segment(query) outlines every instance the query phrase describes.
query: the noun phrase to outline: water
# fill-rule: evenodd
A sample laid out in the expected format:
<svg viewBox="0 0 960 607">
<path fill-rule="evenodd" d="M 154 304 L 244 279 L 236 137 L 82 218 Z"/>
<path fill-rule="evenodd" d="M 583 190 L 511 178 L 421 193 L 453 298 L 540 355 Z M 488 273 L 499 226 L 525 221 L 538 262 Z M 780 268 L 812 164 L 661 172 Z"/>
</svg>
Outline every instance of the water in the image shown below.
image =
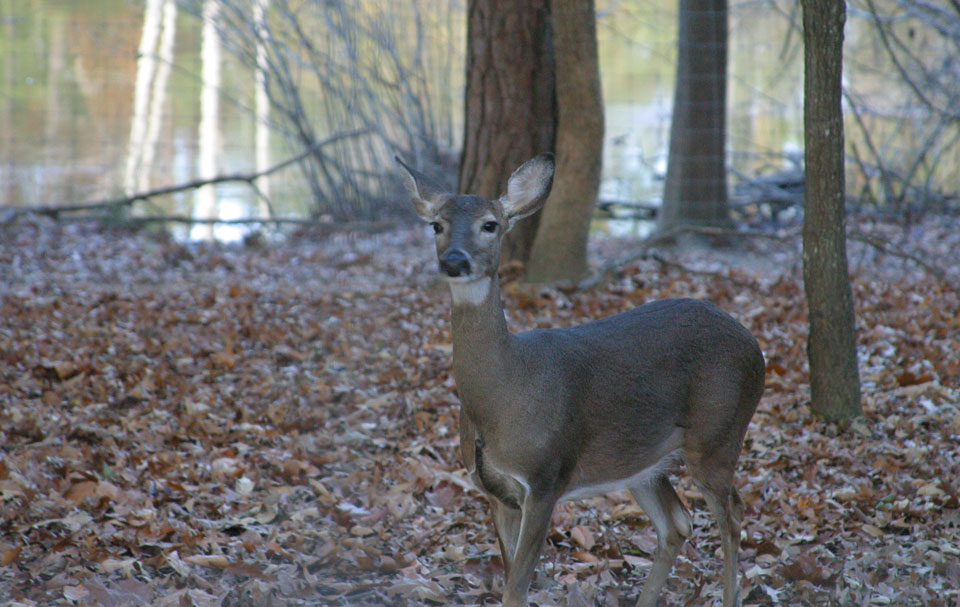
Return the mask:
<svg viewBox="0 0 960 607">
<path fill-rule="evenodd" d="M 206 174 L 251 171 L 294 154 L 277 135 L 257 160 L 254 75 L 223 50 L 216 142 L 206 147 L 214 162 L 202 170 L 200 134 L 202 85 L 201 21 L 180 11 L 176 18 L 172 67 L 162 88 L 166 97 L 152 110 L 160 120 L 149 168 L 131 184 L 127 165 L 131 162 L 137 76 L 144 68 L 136 59 L 144 24 L 144 4 L 120 0 L 0 0 L 0 206 L 58 205 L 108 199 L 130 191 L 182 183 Z M 674 70 L 676 19 L 676 2 L 664 0 L 600 2 L 599 37 L 606 117 L 602 198 L 658 203 L 665 171 Z M 739 4 L 731 8 L 728 97 L 728 147 L 730 167 L 738 174 L 768 173 L 793 167 L 802 150 L 802 49 L 797 32 L 790 29 L 790 3 Z M 256 195 L 244 184 L 223 184 L 214 189 L 219 217 L 251 217 L 260 212 Z M 307 209 L 306 190 L 296 187 L 297 170 L 287 170 L 270 185 L 275 214 L 303 214 Z M 141 208 L 148 214 L 196 214 L 198 192 L 191 191 L 155 199 Z M 227 240 L 241 236 L 243 229 L 221 225 L 213 235 Z M 858 25 L 848 26 L 848 57 L 857 50 Z M 197 227 L 191 236 L 210 236 L 207 227 Z M 869 86 L 876 86 L 877 74 L 860 78 Z"/>
</svg>

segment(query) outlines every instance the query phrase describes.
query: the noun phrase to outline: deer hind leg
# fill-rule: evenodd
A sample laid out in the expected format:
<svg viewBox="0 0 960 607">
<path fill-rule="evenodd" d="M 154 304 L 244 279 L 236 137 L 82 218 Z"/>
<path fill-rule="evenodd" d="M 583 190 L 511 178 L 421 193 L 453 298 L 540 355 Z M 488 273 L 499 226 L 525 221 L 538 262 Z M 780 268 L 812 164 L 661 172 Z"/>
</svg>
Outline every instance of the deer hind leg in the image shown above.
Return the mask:
<svg viewBox="0 0 960 607">
<path fill-rule="evenodd" d="M 724 560 L 723 565 L 723 607 L 736 607 L 740 604 L 738 576 L 738 555 L 740 540 L 740 525 L 742 518 L 743 504 L 736 490 L 732 487 L 725 493 L 721 491 L 711 492 L 707 487 L 701 487 L 707 505 L 717 522 L 720 530 Z"/>
<path fill-rule="evenodd" d="M 692 524 L 690 516 L 680 500 L 665 474 L 660 474 L 649 481 L 630 489 L 630 493 L 641 508 L 646 512 L 656 530 L 658 545 L 652 567 L 637 603 L 638 607 L 654 607 L 657 603 L 661 590 L 668 577 L 684 540 L 691 532 Z"/>
<path fill-rule="evenodd" d="M 727 466 L 721 464 L 724 460 L 722 453 L 710 459 L 710 465 L 706 467 L 702 461 L 698 464 L 687 463 L 687 467 L 703 495 L 708 508 L 718 524 L 723 549 L 723 607 L 736 607 L 740 604 L 738 574 L 738 554 L 740 542 L 740 530 L 744 509 L 744 505 L 737 491 L 733 486 L 733 465 Z"/>
</svg>

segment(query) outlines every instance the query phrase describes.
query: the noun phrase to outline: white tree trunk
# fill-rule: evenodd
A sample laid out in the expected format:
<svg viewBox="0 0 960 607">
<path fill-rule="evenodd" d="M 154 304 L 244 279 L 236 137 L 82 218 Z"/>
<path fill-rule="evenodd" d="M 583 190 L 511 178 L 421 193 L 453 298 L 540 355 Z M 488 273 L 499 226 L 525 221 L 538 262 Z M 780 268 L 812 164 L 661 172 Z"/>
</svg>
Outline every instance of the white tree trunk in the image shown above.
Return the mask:
<svg viewBox="0 0 960 607">
<path fill-rule="evenodd" d="M 201 54 L 202 70 L 201 113 L 199 129 L 199 177 L 204 180 L 214 177 L 217 172 L 217 155 L 219 147 L 219 91 L 221 83 L 221 45 L 216 26 L 219 10 L 217 0 L 205 0 L 203 6 L 203 21 Z M 215 186 L 207 185 L 197 189 L 194 217 L 201 219 L 215 219 L 218 215 L 218 204 Z M 191 236 L 202 239 L 212 239 L 214 231 L 212 224 L 194 226 Z"/>
<path fill-rule="evenodd" d="M 270 0 L 254 0 L 254 18 L 257 31 L 255 88 L 255 104 L 256 126 L 255 143 L 257 172 L 262 172 L 270 166 L 270 130 L 269 126 L 270 112 L 270 103 L 266 88 L 268 67 L 267 49 L 265 42 L 269 36 L 269 31 L 266 25 L 266 14 L 269 8 Z M 266 199 L 270 198 L 270 176 L 264 176 L 258 180 L 258 186 L 264 197 L 260 199 L 259 208 L 260 217 L 268 217 L 272 214 Z"/>
<path fill-rule="evenodd" d="M 166 99 L 166 91 L 172 64 L 174 59 L 174 49 L 176 30 L 177 7 L 174 0 L 164 0 L 163 9 L 163 21 L 162 34 L 157 55 L 157 63 L 155 76 L 150 96 L 150 103 L 145 140 L 142 147 L 142 154 L 139 173 L 136 180 L 139 191 L 149 190 L 156 148 L 163 120 L 163 110 Z"/>
<path fill-rule="evenodd" d="M 137 72 L 127 158 L 122 185 L 126 194 L 134 193 L 137 183 L 137 175 L 141 169 L 142 153 L 145 136 L 150 94 L 150 87 L 156 67 L 155 51 L 160 33 L 162 8 L 163 0 L 147 0 L 144 17 L 144 23 L 141 40 L 138 50 Z"/>
</svg>

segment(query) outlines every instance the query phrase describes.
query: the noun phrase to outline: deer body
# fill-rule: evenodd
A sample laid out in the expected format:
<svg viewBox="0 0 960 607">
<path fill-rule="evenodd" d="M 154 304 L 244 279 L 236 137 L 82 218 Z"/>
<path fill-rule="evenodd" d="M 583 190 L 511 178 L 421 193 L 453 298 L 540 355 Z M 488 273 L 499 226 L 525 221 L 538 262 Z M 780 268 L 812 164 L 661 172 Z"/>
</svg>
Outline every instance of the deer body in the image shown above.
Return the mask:
<svg viewBox="0 0 960 607">
<path fill-rule="evenodd" d="M 496 280 L 500 239 L 516 219 L 539 209 L 549 191 L 553 159 L 543 155 L 528 162 L 511 177 L 506 195 L 498 201 L 446 194 L 424 176 L 406 167 L 410 191 L 419 213 L 434 225 L 441 268 L 450 283 L 452 295 L 453 371 L 461 401 L 460 444 L 462 457 L 475 483 L 490 497 L 506 574 L 503 604 L 512 607 L 523 605 L 555 503 L 563 499 L 578 499 L 626 488 L 650 517 L 658 535 L 658 551 L 638 604 L 654 607 L 684 538 L 690 535 L 691 519 L 666 477 L 672 461 L 682 458 L 719 523 L 724 552 L 724 607 L 734 607 L 737 601 L 737 555 L 742 504 L 731 482 L 742 440 L 764 386 L 764 362 L 755 340 L 746 329 L 711 303 L 689 299 L 661 300 L 612 317 L 572 327 L 509 333 Z"/>
</svg>

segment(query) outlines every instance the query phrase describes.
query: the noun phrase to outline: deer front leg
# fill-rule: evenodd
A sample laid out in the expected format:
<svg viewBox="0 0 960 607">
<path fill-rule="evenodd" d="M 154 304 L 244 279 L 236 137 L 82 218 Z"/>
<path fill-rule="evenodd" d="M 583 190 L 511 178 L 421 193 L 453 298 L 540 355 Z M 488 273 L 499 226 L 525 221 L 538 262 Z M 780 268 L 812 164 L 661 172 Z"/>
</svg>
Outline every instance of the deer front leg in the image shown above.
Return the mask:
<svg viewBox="0 0 960 607">
<path fill-rule="evenodd" d="M 497 499 L 491 499 L 493 519 L 497 535 L 505 571 L 505 579 L 510 579 L 512 565 L 518 542 L 522 516 L 522 510 L 507 505 Z"/>
<path fill-rule="evenodd" d="M 529 490 L 523 502 L 522 511 L 516 547 L 508 569 L 502 603 L 503 607 L 525 607 L 526 597 L 539 557 L 539 552 L 547 533 L 556 498 L 541 495 L 536 497 Z"/>
</svg>

